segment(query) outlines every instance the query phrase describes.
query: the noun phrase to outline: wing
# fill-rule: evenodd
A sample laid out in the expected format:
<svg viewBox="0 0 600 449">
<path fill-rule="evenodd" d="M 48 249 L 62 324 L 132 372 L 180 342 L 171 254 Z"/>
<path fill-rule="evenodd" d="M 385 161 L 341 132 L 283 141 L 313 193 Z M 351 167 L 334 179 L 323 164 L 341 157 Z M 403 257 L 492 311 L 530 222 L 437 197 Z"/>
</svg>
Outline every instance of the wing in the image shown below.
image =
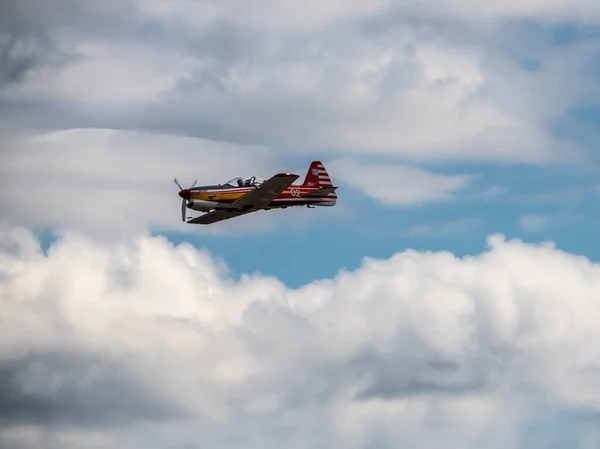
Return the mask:
<svg viewBox="0 0 600 449">
<path fill-rule="evenodd" d="M 254 189 L 231 204 L 236 210 L 261 209 L 269 205 L 272 201 L 295 181 L 299 176 L 294 174 L 284 173 L 279 173 L 270 178 Z"/>
<path fill-rule="evenodd" d="M 218 210 L 214 210 L 210 212 L 204 214 L 187 221 L 187 223 L 194 224 L 210 224 L 225 220 L 247 214 L 253 212 L 253 210 L 237 210 L 233 209 L 229 210 L 225 209 Z"/>
<path fill-rule="evenodd" d="M 300 176 L 287 173 L 280 173 L 269 179 L 254 189 L 231 204 L 231 208 L 215 210 L 190 220 L 186 223 L 195 224 L 210 224 L 247 214 L 264 208 L 269 205 L 272 201 L 295 181 Z"/>
</svg>

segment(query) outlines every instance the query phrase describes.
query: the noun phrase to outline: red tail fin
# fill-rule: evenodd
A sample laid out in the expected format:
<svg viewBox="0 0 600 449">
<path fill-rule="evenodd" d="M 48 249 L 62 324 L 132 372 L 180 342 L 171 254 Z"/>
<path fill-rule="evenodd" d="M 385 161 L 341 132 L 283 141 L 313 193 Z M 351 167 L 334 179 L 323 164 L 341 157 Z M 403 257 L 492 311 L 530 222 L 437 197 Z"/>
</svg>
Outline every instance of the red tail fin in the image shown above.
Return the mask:
<svg viewBox="0 0 600 449">
<path fill-rule="evenodd" d="M 328 174 L 323 165 L 320 161 L 313 161 L 310 166 L 302 186 L 307 187 L 330 187 L 333 185 L 331 180 Z"/>
</svg>

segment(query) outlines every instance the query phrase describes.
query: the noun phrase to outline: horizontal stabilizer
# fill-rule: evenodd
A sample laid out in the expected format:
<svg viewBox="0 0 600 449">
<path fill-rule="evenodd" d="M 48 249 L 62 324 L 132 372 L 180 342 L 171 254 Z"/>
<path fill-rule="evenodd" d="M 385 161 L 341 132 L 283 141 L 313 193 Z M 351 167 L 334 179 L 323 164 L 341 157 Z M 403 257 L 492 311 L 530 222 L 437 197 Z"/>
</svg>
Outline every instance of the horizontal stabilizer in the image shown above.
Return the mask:
<svg viewBox="0 0 600 449">
<path fill-rule="evenodd" d="M 303 198 L 309 198 L 320 197 L 328 195 L 335 192 L 335 190 L 339 187 L 323 187 L 303 195 Z"/>
</svg>

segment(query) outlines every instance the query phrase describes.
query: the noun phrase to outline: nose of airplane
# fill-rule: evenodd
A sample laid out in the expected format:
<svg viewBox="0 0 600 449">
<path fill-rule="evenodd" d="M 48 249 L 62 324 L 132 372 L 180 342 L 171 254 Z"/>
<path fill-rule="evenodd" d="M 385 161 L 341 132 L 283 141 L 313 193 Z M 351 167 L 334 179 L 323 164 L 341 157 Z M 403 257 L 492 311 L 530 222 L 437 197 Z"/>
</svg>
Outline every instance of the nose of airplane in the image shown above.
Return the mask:
<svg viewBox="0 0 600 449">
<path fill-rule="evenodd" d="M 189 189 L 183 189 L 179 192 L 179 196 L 184 199 L 189 199 L 191 195 L 191 193 Z"/>
</svg>

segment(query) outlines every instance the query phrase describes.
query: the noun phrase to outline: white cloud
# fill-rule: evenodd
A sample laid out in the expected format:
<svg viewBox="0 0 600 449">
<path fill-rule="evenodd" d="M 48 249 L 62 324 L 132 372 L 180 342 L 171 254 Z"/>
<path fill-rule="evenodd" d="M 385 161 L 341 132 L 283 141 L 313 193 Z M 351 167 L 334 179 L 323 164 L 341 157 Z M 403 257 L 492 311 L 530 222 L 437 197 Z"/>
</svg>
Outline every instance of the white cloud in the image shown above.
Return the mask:
<svg viewBox="0 0 600 449">
<path fill-rule="evenodd" d="M 525 214 L 518 217 L 517 222 L 523 231 L 535 233 L 540 232 L 547 231 L 550 226 L 559 226 L 571 224 L 582 220 L 584 217 L 578 214 L 566 213 L 561 214 L 556 214 L 552 215 L 546 214 Z"/>
<path fill-rule="evenodd" d="M 538 19 L 552 21 L 559 21 L 567 19 L 593 22 L 600 19 L 600 8 L 597 3 L 592 0 L 576 0 L 568 4 L 559 0 L 538 0 L 523 2 L 517 0 L 505 1 L 492 1 L 483 3 L 471 0 L 453 0 L 449 1 L 437 0 L 415 3 L 405 0 L 399 0 L 398 4 L 409 7 L 413 7 L 423 14 L 431 16 L 446 16 L 476 20 L 521 19 Z"/>
<path fill-rule="evenodd" d="M 5 85 L 0 91 L 0 99 L 6 100 L 74 102 L 80 108 L 87 109 L 93 107 L 110 107 L 114 109 L 130 109 L 134 107 L 144 107 L 162 94 L 171 91 L 199 65 L 198 61 L 190 57 L 172 53 L 156 51 L 146 46 L 123 45 L 119 43 L 94 43 L 76 42 L 62 45 L 78 56 L 71 64 L 40 67 L 26 73 L 23 82 L 16 85 Z"/>
<path fill-rule="evenodd" d="M 344 186 L 351 186 L 361 190 L 370 197 L 385 204 L 396 206 L 409 206 L 435 201 L 451 200 L 455 193 L 468 186 L 471 177 L 466 175 L 448 176 L 406 166 L 389 166 L 358 162 L 350 159 L 335 159 L 325 164 L 335 184 L 342 184 L 340 204 L 331 210 L 288 210 L 262 212 L 208 227 L 181 224 L 179 191 L 172 181 L 174 176 L 185 186 L 197 179 L 198 185 L 220 183 L 239 175 L 255 175 L 267 177 L 281 170 L 294 171 L 303 177 L 308 166 L 295 163 L 293 167 L 284 162 L 283 156 L 268 148 L 215 142 L 200 139 L 141 132 L 104 129 L 73 129 L 47 133 L 11 135 L 6 141 L 1 169 L 5 185 L 0 196 L 0 206 L 4 212 L 4 219 L 14 224 L 59 231 L 80 231 L 99 238 L 125 240 L 144 230 L 218 233 L 243 232 L 247 233 L 270 232 L 277 228 L 298 229 L 316 220 L 338 219 L 353 211 L 352 196 L 344 193 Z"/>
<path fill-rule="evenodd" d="M 222 20 L 231 21 L 239 25 L 246 25 L 284 29 L 311 28 L 325 25 L 330 21 L 354 19 L 382 12 L 388 9 L 393 2 L 389 0 L 376 0 L 366 3 L 359 0 L 309 0 L 301 4 L 291 1 L 283 1 L 263 0 L 250 4 L 246 2 L 237 0 L 211 1 L 188 1 L 134 0 L 140 12 L 156 20 L 163 20 L 192 23 L 196 25 L 205 25 L 214 21 Z"/>
<path fill-rule="evenodd" d="M 518 223 L 521 228 L 526 231 L 531 232 L 538 232 L 542 231 L 546 228 L 550 221 L 550 217 L 546 215 L 536 214 L 526 214 L 528 215 L 523 215 L 518 218 Z"/>
<path fill-rule="evenodd" d="M 478 46 L 458 46 L 439 38 L 426 38 L 409 27 L 396 32 L 385 32 L 376 40 L 347 29 L 343 31 L 344 46 L 331 33 L 299 40 L 312 51 L 299 51 L 296 44 L 280 45 L 269 51 L 270 40 L 258 42 L 251 62 L 242 62 L 226 67 L 206 64 L 194 73 L 193 80 L 179 90 L 157 102 L 155 112 L 174 109 L 178 122 L 191 124 L 189 120 L 215 121 L 233 136 L 267 145 L 285 147 L 304 152 L 325 148 L 332 152 L 377 154 L 415 160 L 468 160 L 536 162 L 553 161 L 580 156 L 573 146 L 554 140 L 545 128 L 545 119 L 562 108 L 558 100 L 539 99 L 547 89 L 543 73 L 527 73 L 505 61 L 498 67 L 488 68 L 484 50 Z M 506 85 L 500 77 L 494 79 L 491 69 L 502 71 L 512 82 Z"/>
<path fill-rule="evenodd" d="M 200 25 L 213 20 L 231 20 L 238 24 L 258 26 L 304 28 L 318 27 L 328 22 L 364 16 L 394 12 L 411 16 L 434 18 L 454 18 L 472 21 L 511 19 L 541 19 L 557 21 L 567 19 L 594 21 L 600 19 L 600 8 L 595 0 L 576 0 L 568 4 L 559 0 L 541 0 L 522 2 L 517 0 L 480 2 L 472 0 L 426 0 L 418 2 L 407 0 L 379 0 L 366 3 L 355 0 L 310 0 L 299 4 L 293 1 L 261 0 L 253 3 L 251 8 L 244 0 L 206 1 L 195 2 L 187 1 L 137 0 L 136 3 L 142 12 L 154 18 L 168 18 L 172 20 L 186 20 Z"/>
<path fill-rule="evenodd" d="M 600 265 L 545 245 L 535 246 L 493 237 L 490 251 L 461 260 L 448 253 L 401 252 L 388 260 L 366 260 L 360 269 L 292 291 L 273 278 L 253 276 L 234 283 L 207 253 L 185 245 L 174 247 L 163 238 L 136 238 L 126 244 L 104 247 L 74 234 L 59 242 L 44 256 L 28 231 L 4 227 L 0 233 L 0 328 L 1 400 L 9 409 L 20 410 L 4 419 L 0 440 L 35 448 L 42 437 L 49 447 L 118 447 L 181 447 L 186 444 L 208 447 L 352 447 L 409 445 L 417 449 L 438 447 L 442 442 L 465 448 L 518 448 L 519 425 L 541 408 L 540 396 L 551 409 L 597 409 L 593 393 L 599 389 L 596 355 L 600 349 L 597 320 L 600 291 Z"/>
<path fill-rule="evenodd" d="M 345 184 L 351 185 L 360 189 L 367 195 L 386 204 L 397 206 L 404 206 L 452 199 L 455 193 L 467 187 L 472 177 L 468 175 L 461 175 L 453 176 L 438 174 L 425 170 L 407 166 L 376 164 L 349 159 L 338 159 L 327 162 L 327 166 L 335 183 L 338 179 Z"/>
<path fill-rule="evenodd" d="M 15 135 L 4 141 L 1 170 L 4 185 L 0 199 L 3 218 L 11 223 L 44 228 L 85 231 L 92 235 L 127 239 L 131 235 L 149 228 L 193 232 L 216 230 L 181 224 L 179 189 L 173 182 L 174 176 L 185 186 L 197 179 L 198 185 L 222 183 L 236 176 L 253 175 L 267 177 L 285 168 L 275 153 L 265 148 L 215 142 L 199 139 L 139 132 L 98 129 L 74 129 L 42 134 Z M 245 221 L 245 229 L 259 229 L 265 218 L 260 216 L 257 226 L 255 217 Z M 235 224 L 220 229 L 236 229 Z M 271 214 L 268 221 L 280 214 Z"/>
<path fill-rule="evenodd" d="M 394 10 L 424 12 L 412 2 L 377 2 L 312 1 L 299 5 L 268 1 L 250 6 L 238 1 L 215 2 L 168 1 L 120 3 L 83 15 L 89 3 L 79 6 L 79 13 L 98 27 L 102 20 L 117 31 L 111 40 L 84 27 L 56 26 L 56 40 L 70 52 L 82 52 L 84 56 L 63 64 L 40 63 L 52 51 L 39 51 L 30 64 L 15 64 L 16 72 L 27 66 L 21 83 L 10 83 L 3 87 L 3 99 L 42 103 L 51 100 L 72 116 L 64 121 L 87 121 L 89 126 L 124 128 L 148 128 L 233 142 L 259 144 L 298 154 L 325 152 L 375 154 L 414 160 L 453 160 L 514 161 L 532 163 L 579 160 L 582 156 L 574 146 L 556 139 L 548 126 L 557 115 L 586 96 L 597 84 L 580 75 L 595 48 L 583 45 L 561 49 L 536 48 L 533 54 L 544 61 L 539 71 L 524 70 L 496 43 L 502 28 L 484 31 L 472 24 L 464 23 L 464 36 L 440 26 L 433 27 L 426 17 L 411 22 Z M 536 9 L 513 2 L 474 7 L 469 2 L 455 1 L 452 14 L 461 17 L 528 17 L 539 9 L 541 18 L 563 5 L 536 2 Z M 449 12 L 446 5 L 433 0 L 429 17 Z M 61 21 L 52 15 L 48 22 L 32 10 L 40 25 L 52 26 L 50 20 Z M 588 12 L 593 3 L 580 2 L 575 8 Z M 132 28 L 144 38 L 131 39 Z M 30 124 L 32 110 L 24 122 Z M 374 31 L 365 31 L 367 22 Z"/>
</svg>

